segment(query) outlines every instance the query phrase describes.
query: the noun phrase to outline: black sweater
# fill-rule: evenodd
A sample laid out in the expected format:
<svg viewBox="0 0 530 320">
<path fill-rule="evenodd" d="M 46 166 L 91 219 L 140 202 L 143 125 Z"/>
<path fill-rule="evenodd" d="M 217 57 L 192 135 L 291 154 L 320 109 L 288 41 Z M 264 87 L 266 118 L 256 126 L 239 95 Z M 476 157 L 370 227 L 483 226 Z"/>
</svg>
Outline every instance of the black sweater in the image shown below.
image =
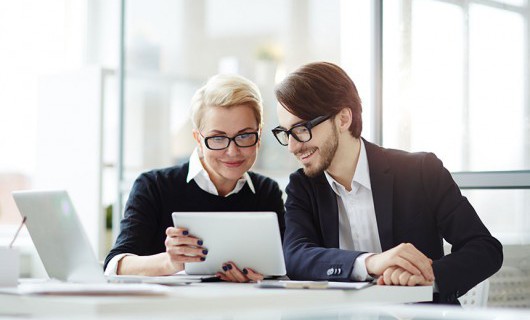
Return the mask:
<svg viewBox="0 0 530 320">
<path fill-rule="evenodd" d="M 226 197 L 216 196 L 204 191 L 193 180 L 188 183 L 186 181 L 189 163 L 183 165 L 154 170 L 141 174 L 134 183 L 126 205 L 124 217 L 121 222 L 121 231 L 114 246 L 105 259 L 104 269 L 114 256 L 123 253 L 130 253 L 142 256 L 160 253 L 165 251 L 164 241 L 166 237 L 165 230 L 173 224 L 171 216 L 172 212 L 219 211 L 273 211 L 277 213 L 282 239 L 284 232 L 284 205 L 280 188 L 274 180 L 249 171 L 255 190 L 254 194 L 247 183 L 238 193 Z"/>
</svg>

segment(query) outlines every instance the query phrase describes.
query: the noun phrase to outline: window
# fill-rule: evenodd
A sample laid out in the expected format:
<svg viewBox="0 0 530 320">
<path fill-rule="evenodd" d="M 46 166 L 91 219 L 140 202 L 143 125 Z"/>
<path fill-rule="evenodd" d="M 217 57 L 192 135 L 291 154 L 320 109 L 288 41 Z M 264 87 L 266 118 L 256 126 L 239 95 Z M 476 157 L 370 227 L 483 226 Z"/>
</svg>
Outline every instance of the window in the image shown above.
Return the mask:
<svg viewBox="0 0 530 320">
<path fill-rule="evenodd" d="M 19 224 L 21 220 L 11 195 L 11 191 L 36 187 L 41 183 L 45 183 L 38 175 L 40 150 L 46 146 L 39 147 L 39 116 L 44 78 L 51 74 L 55 74 L 81 67 L 83 64 L 85 20 L 83 14 L 83 1 L 1 1 L 0 6 L 0 161 L 0 226 Z"/>
<path fill-rule="evenodd" d="M 476 172 L 465 178 L 481 179 L 480 189 L 464 191 L 490 230 L 505 243 L 529 243 L 525 236 L 530 230 L 528 191 L 502 190 L 512 187 L 505 184 L 496 187 L 503 172 L 491 175 L 490 171 L 523 170 L 519 173 L 506 172 L 513 179 L 522 174 L 525 178 L 530 167 L 530 108 L 528 102 L 528 42 L 527 38 L 528 10 L 526 1 L 436 1 L 401 0 L 384 2 L 383 33 L 383 146 L 414 151 L 434 151 L 458 180 L 466 172 Z M 527 183 L 518 187 L 522 189 L 530 187 Z"/>
<path fill-rule="evenodd" d="M 105 255 L 102 235 L 104 208 L 114 203 L 118 188 L 125 199 L 133 181 L 140 172 L 186 161 L 194 146 L 188 112 L 191 95 L 212 75 L 221 72 L 236 72 L 256 82 L 264 97 L 265 123 L 262 147 L 254 170 L 278 179 L 282 187 L 298 164 L 275 140 L 269 130 L 277 125 L 273 87 L 285 74 L 310 61 L 327 60 L 341 65 L 355 81 L 363 101 L 363 137 L 387 147 L 435 152 L 458 179 L 471 172 L 487 178 L 480 189 L 470 189 L 465 192 L 489 228 L 504 241 L 529 243 L 521 234 L 530 232 L 528 194 L 524 189 L 507 191 L 508 185 L 492 191 L 499 176 L 483 172 L 517 170 L 519 178 L 530 171 L 530 109 L 528 99 L 528 3 L 524 0 L 501 1 L 409 0 L 383 1 L 383 16 L 372 15 L 375 1 L 324 0 L 286 1 L 277 0 L 125 1 L 125 113 L 117 113 L 119 14 L 118 1 L 56 0 L 45 1 L 26 0 L 0 2 L 0 215 L 0 238 L 6 225 L 10 236 L 20 220 L 10 194 L 11 190 L 33 188 L 68 188 L 93 244 Z M 373 28 L 373 17 L 382 19 L 383 81 L 374 76 L 374 41 L 379 35 Z M 123 145 L 123 181 L 118 182 L 118 123 L 122 116 L 125 123 Z M 374 87 L 382 84 L 382 114 L 379 118 L 375 104 L 379 97 Z M 500 214 L 512 217 L 497 223 Z M 378 123 L 382 123 L 381 142 L 378 136 Z"/>
<path fill-rule="evenodd" d="M 193 93 L 213 75 L 219 73 L 238 73 L 252 80 L 259 86 L 264 102 L 264 127 L 260 152 L 254 170 L 276 178 L 285 187 L 290 172 L 298 168 L 298 163 L 285 148 L 279 145 L 271 133 L 271 129 L 277 126 L 274 86 L 287 73 L 308 62 L 322 60 L 334 62 L 343 66 L 354 78 L 366 104 L 370 104 L 370 67 L 371 19 L 369 2 L 357 3 L 336 0 L 284 1 L 280 0 L 168 1 L 127 1 L 125 47 L 126 51 L 124 161 L 124 195 L 139 173 L 153 168 L 167 166 L 186 161 L 196 144 L 192 137 L 189 116 L 190 101 Z M 369 127 L 370 108 L 365 112 L 367 127 Z"/>
<path fill-rule="evenodd" d="M 108 41 L 117 56 L 116 42 L 104 40 L 113 40 L 112 28 L 108 28 L 107 21 L 96 19 L 112 12 L 112 4 L 103 5 L 95 1 L 76 0 L 25 1 L 0 1 L 0 202 L 0 240 L 3 245 L 10 241 L 21 219 L 11 195 L 11 191 L 26 189 L 66 189 L 70 194 L 90 240 L 96 251 L 101 243 L 104 210 L 101 205 L 106 197 L 101 192 L 103 163 L 101 133 L 105 129 L 102 120 L 113 120 L 107 116 L 103 117 L 105 105 L 113 105 L 111 92 L 117 83 L 113 71 L 102 67 L 116 67 L 116 61 L 107 49 Z M 31 241 L 27 238 L 17 241 L 17 245 L 30 246 Z M 105 28 L 106 32 L 96 33 L 99 27 Z"/>
</svg>

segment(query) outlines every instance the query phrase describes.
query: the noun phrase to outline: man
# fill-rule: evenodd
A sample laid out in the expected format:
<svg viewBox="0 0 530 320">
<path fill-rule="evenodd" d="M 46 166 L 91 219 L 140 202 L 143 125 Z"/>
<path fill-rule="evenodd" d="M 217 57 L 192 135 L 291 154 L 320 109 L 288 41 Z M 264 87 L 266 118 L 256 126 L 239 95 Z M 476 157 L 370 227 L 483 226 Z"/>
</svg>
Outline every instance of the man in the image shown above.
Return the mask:
<svg viewBox="0 0 530 320">
<path fill-rule="evenodd" d="M 305 65 L 289 75 L 276 88 L 276 96 L 279 102 L 277 110 L 280 126 L 272 130 L 278 141 L 297 157 L 303 168 L 291 174 L 287 189 L 284 248 L 288 275 L 291 279 L 345 281 L 363 281 L 377 278 L 378 284 L 395 285 L 434 285 L 434 302 L 459 304 L 457 298 L 498 270 L 503 263 L 502 245 L 491 235 L 438 158 L 433 153 L 409 153 L 404 151 L 382 148 L 361 138 L 362 123 L 360 98 L 353 82 L 341 68 L 331 63 L 320 62 Z M 444 256 L 443 239 L 452 244 L 451 254 Z"/>
</svg>

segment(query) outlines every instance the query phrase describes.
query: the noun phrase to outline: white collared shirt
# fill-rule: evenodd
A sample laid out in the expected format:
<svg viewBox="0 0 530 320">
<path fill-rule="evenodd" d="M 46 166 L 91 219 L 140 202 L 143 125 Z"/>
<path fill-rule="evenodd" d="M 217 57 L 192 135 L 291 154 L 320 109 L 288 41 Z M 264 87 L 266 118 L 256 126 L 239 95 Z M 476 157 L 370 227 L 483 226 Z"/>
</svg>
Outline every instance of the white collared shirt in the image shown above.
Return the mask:
<svg viewBox="0 0 530 320">
<path fill-rule="evenodd" d="M 197 147 L 190 156 L 188 173 L 186 181 L 188 183 L 193 179 L 201 189 L 206 192 L 215 195 L 219 195 L 217 189 L 211 180 L 207 172 L 204 168 L 198 154 Z M 110 260 L 105 271 L 105 275 L 117 275 L 118 262 L 124 257 L 134 255 L 129 253 L 123 253 L 115 256 Z M 255 190 L 249 174 L 246 171 L 242 178 L 238 180 L 233 190 L 224 197 L 226 197 L 239 192 L 244 187 L 245 183 L 248 183 L 249 187 L 254 194 Z"/>
<path fill-rule="evenodd" d="M 188 183 L 193 179 L 201 189 L 211 194 L 215 195 L 219 195 L 217 189 L 211 180 L 207 172 L 204 168 L 198 154 L 197 147 L 190 156 L 189 165 L 189 169 L 186 181 Z M 225 198 L 233 194 L 237 193 L 244 187 L 245 183 L 248 183 L 249 187 L 254 194 L 255 190 L 249 174 L 246 171 L 241 179 L 238 180 L 233 190 L 226 195 Z"/>
<path fill-rule="evenodd" d="M 378 231 L 374 204 L 372 195 L 368 161 L 364 144 L 361 139 L 359 158 L 353 179 L 351 185 L 351 191 L 348 191 L 329 174 L 325 171 L 325 175 L 331 187 L 336 194 L 339 214 L 339 248 L 346 250 L 366 251 L 370 253 L 360 255 L 355 261 L 351 279 L 362 281 L 369 279 L 364 260 L 373 253 L 381 253 L 382 251 Z"/>
</svg>

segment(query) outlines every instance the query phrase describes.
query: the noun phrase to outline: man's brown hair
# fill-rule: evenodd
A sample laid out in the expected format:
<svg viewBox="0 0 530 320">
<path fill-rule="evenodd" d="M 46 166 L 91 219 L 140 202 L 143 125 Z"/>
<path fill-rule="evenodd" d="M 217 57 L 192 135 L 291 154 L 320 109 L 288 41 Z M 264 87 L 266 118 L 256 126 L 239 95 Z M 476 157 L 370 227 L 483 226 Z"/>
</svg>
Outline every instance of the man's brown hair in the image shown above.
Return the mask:
<svg viewBox="0 0 530 320">
<path fill-rule="evenodd" d="M 280 83 L 276 86 L 275 91 L 276 96 L 281 105 L 291 113 L 304 120 L 311 120 L 319 116 L 326 115 L 335 115 L 341 111 L 345 107 L 350 108 L 352 112 L 352 122 L 349 129 L 351 133 L 354 137 L 359 138 L 362 130 L 362 119 L 361 115 L 362 111 L 361 101 L 354 83 L 344 70 L 334 64 L 327 62 L 317 62 L 304 65 L 295 71 L 291 73 Z"/>
</svg>

